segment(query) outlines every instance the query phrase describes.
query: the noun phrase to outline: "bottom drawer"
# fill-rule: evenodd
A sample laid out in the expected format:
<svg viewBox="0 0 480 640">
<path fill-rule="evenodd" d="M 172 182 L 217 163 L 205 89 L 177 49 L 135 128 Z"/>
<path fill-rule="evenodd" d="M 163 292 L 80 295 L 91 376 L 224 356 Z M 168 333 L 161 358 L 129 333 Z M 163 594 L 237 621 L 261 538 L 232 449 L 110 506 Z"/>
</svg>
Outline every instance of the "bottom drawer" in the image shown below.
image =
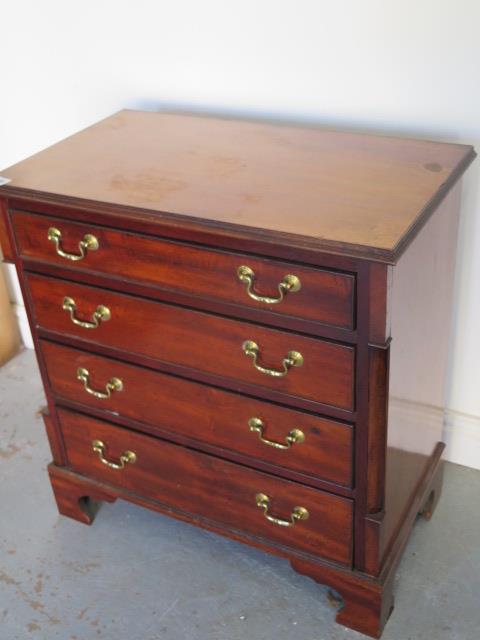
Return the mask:
<svg viewBox="0 0 480 640">
<path fill-rule="evenodd" d="M 353 504 L 351 500 L 285 480 L 148 436 L 60 408 L 58 415 L 65 443 L 68 461 L 72 469 L 88 477 L 102 481 L 158 502 L 168 507 L 197 516 L 236 530 L 260 537 L 344 564 L 351 564 L 352 552 Z"/>
</svg>

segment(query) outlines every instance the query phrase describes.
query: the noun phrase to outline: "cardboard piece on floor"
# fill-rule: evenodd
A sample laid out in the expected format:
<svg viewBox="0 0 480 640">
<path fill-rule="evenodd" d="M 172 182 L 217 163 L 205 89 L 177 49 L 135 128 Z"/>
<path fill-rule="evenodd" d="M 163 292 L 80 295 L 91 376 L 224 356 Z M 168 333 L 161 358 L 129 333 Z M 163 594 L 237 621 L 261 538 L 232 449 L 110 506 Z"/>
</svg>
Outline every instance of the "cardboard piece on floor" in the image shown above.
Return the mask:
<svg viewBox="0 0 480 640">
<path fill-rule="evenodd" d="M 0 263 L 0 366 L 16 354 L 20 346 L 20 339 L 19 330 L 12 310 L 4 275 L 1 269 Z"/>
</svg>

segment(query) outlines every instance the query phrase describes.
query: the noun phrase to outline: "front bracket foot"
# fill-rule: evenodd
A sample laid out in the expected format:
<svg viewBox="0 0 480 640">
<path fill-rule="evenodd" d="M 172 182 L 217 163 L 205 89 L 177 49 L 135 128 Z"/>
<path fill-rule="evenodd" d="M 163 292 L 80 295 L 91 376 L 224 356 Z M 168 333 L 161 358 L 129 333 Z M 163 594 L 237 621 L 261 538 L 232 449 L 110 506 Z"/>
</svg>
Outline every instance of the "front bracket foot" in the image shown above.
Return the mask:
<svg viewBox="0 0 480 640">
<path fill-rule="evenodd" d="M 386 584 L 354 572 L 345 571 L 324 565 L 292 558 L 291 563 L 294 570 L 313 579 L 318 582 L 329 587 L 328 598 L 330 603 L 337 608 L 336 622 L 374 638 L 379 638 L 386 623 L 393 609 L 393 598 L 391 580 Z"/>
<path fill-rule="evenodd" d="M 102 501 L 113 502 L 116 500 L 116 495 L 106 489 L 100 487 L 78 477 L 67 470 L 52 464 L 48 469 L 51 483 L 59 513 L 83 523 L 88 524 L 92 523 Z"/>
</svg>

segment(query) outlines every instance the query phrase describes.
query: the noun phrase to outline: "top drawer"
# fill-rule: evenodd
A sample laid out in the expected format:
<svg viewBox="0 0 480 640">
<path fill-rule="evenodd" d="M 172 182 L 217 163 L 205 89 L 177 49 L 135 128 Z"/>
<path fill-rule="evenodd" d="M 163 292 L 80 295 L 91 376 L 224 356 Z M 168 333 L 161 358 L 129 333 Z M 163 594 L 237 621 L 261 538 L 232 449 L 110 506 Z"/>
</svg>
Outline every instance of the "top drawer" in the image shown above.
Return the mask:
<svg viewBox="0 0 480 640">
<path fill-rule="evenodd" d="M 90 225 L 71 222 L 41 215 L 12 211 L 12 221 L 20 257 L 38 260 L 77 270 L 101 274 L 150 284 L 162 289 L 243 306 L 271 313 L 303 319 L 350 330 L 354 328 L 354 307 L 355 277 L 351 275 L 217 250 Z"/>
</svg>

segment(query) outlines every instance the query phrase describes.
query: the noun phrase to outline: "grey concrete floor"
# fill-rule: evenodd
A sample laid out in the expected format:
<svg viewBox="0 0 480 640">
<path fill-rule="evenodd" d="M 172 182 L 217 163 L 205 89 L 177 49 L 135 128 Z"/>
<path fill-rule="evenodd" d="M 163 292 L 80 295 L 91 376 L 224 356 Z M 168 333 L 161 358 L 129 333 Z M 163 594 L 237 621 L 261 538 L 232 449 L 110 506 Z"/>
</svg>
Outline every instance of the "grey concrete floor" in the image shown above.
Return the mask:
<svg viewBox="0 0 480 640">
<path fill-rule="evenodd" d="M 295 573 L 286 561 L 121 501 L 103 506 L 91 528 L 63 517 L 57 513 L 45 469 L 51 457 L 38 410 L 44 402 L 34 353 L 25 351 L 0 370 L 0 640 L 89 640 L 93 639 L 136 640 L 352 640 L 366 637 L 334 623 L 334 610 L 326 603 L 326 589 Z M 398 573 L 396 585 L 396 607 L 382 637 L 386 640 L 477 640 L 480 636 L 480 472 L 447 463 L 444 494 L 431 523 L 418 520 Z"/>
</svg>

